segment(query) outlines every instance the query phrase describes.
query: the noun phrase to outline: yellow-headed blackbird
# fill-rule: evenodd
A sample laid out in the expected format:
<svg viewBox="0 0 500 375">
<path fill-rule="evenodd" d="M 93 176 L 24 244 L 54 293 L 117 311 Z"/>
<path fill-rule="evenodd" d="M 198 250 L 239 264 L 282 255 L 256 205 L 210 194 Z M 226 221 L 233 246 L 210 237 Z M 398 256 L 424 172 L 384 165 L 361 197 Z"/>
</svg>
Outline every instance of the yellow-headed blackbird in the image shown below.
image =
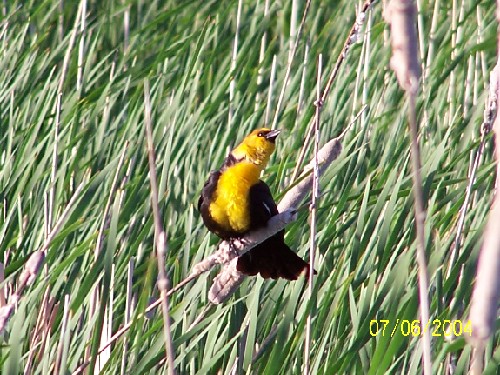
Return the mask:
<svg viewBox="0 0 500 375">
<path fill-rule="evenodd" d="M 202 190 L 198 203 L 198 207 L 206 227 L 222 239 L 241 237 L 250 231 L 264 227 L 270 218 L 278 214 L 277 207 L 269 188 L 260 178 L 261 173 L 267 164 L 272 153 L 275 149 L 275 141 L 280 131 L 262 128 L 252 132 L 226 157 L 220 170 L 212 171 Z M 253 276 L 260 272 L 262 277 L 275 279 L 280 277 L 290 280 L 295 280 L 303 271 L 307 278 L 309 270 L 309 265 L 292 251 L 284 242 L 284 231 L 280 231 L 237 259 L 237 269 L 244 274 Z"/>
</svg>

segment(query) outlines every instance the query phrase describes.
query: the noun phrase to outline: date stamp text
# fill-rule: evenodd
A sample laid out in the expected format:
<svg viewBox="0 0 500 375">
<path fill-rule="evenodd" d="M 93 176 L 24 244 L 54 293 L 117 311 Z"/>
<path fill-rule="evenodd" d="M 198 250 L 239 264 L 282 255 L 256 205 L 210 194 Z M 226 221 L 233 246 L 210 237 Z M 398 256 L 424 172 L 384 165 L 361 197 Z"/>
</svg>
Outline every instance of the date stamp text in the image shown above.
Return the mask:
<svg viewBox="0 0 500 375">
<path fill-rule="evenodd" d="M 415 337 L 423 335 L 426 332 L 430 332 L 432 337 L 458 337 L 467 335 L 472 336 L 472 327 L 470 321 L 464 322 L 459 319 L 452 320 L 446 319 L 435 319 L 424 324 L 419 320 L 397 319 L 393 321 L 386 319 L 371 319 L 369 327 L 370 335 L 374 337 L 380 335 L 384 336 L 389 334 L 392 338 L 396 334 L 400 334 L 404 336 L 411 336 Z"/>
</svg>

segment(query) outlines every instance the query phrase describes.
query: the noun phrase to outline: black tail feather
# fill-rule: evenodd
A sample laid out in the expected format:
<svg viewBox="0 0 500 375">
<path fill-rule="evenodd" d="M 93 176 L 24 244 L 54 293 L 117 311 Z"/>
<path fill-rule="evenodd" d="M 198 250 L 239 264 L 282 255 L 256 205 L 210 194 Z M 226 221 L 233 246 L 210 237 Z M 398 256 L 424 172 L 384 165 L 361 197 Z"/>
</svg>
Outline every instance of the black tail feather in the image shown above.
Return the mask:
<svg viewBox="0 0 500 375">
<path fill-rule="evenodd" d="M 264 278 L 273 278 L 271 279 L 283 278 L 289 280 L 295 280 L 303 273 L 305 277 L 309 277 L 309 264 L 302 259 L 285 244 L 281 236 L 277 235 L 266 240 L 238 258 L 237 269 L 245 275 L 253 276 L 259 273 Z"/>
</svg>

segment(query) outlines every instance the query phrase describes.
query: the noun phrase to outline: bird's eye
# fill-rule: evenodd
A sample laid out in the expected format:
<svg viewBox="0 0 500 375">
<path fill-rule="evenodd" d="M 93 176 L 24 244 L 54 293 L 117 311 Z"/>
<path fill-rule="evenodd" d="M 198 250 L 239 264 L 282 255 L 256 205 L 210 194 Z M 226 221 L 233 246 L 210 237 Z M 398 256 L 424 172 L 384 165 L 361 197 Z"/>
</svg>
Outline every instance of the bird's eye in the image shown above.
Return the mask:
<svg viewBox="0 0 500 375">
<path fill-rule="evenodd" d="M 256 135 L 259 137 L 263 137 L 264 135 L 264 133 L 262 132 L 260 132 Z"/>
</svg>

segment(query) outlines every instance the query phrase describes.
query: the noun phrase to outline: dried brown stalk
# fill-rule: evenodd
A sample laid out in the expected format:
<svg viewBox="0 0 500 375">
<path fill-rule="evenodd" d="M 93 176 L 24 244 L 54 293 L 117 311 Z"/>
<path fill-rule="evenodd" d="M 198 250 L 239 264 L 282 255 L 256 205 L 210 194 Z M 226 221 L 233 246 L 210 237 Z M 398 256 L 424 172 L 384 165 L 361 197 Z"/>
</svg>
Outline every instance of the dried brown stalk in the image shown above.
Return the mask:
<svg viewBox="0 0 500 375">
<path fill-rule="evenodd" d="M 384 10 L 384 17 L 390 25 L 392 53 L 390 64 L 395 73 L 401 87 L 405 90 L 409 100 L 409 108 L 408 112 L 413 186 L 414 205 L 417 239 L 416 259 L 418 266 L 419 298 L 420 318 L 422 322 L 430 322 L 429 294 L 429 279 L 425 251 L 425 212 L 422 185 L 420 150 L 418 140 L 418 127 L 416 111 L 416 103 L 420 73 L 420 65 L 418 59 L 418 40 L 416 30 L 416 8 L 413 0 L 391 0 Z M 421 342 L 423 350 L 423 374 L 432 375 L 431 346 L 430 331 L 424 329 Z"/>
<path fill-rule="evenodd" d="M 474 348 L 471 363 L 470 373 L 474 375 L 483 373 L 484 367 L 484 352 L 488 340 L 494 332 L 497 315 L 497 310 L 500 299 L 500 232 L 497 227 L 500 222 L 500 196 L 498 189 L 500 182 L 500 149 L 499 145 L 500 135 L 500 119 L 497 115 L 492 127 L 495 135 L 496 181 L 497 189 L 484 233 L 484 242 L 479 256 L 476 281 L 472 296 L 470 319 L 472 326 L 472 333 L 470 340 Z M 495 114 L 498 107 L 498 100 L 500 96 L 500 78 L 500 53 L 497 57 L 496 73 L 494 76 L 497 82 L 492 82 L 493 92 L 490 91 L 490 96 L 497 100 L 491 100 Z M 500 24 L 500 0 L 497 0 L 497 20 Z M 500 40 L 498 40 L 498 48 L 500 48 Z M 497 26 L 499 35 L 500 27 Z"/>
<path fill-rule="evenodd" d="M 165 271 L 166 241 L 166 234 L 162 224 L 162 220 L 159 208 L 156 163 L 151 122 L 151 105 L 150 98 L 149 81 L 145 78 L 144 85 L 144 119 L 149 166 L 151 191 L 151 202 L 154 219 L 158 269 L 158 278 L 157 283 L 161 296 L 160 298 L 162 307 L 165 348 L 168 364 L 168 373 L 171 375 L 175 374 L 175 369 L 174 364 L 175 356 L 173 344 L 172 340 L 168 296 L 169 281 Z"/>
</svg>

